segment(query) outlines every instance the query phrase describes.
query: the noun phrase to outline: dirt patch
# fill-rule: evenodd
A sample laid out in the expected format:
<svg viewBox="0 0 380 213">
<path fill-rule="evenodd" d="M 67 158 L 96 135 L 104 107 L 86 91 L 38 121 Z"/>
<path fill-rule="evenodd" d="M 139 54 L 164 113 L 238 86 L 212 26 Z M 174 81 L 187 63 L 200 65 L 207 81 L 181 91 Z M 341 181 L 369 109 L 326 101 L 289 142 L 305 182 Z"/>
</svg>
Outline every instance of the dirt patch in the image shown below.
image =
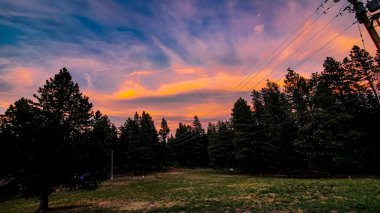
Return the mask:
<svg viewBox="0 0 380 213">
<path fill-rule="evenodd" d="M 142 201 L 140 202 L 132 202 L 127 205 L 126 205 L 119 209 L 122 211 L 143 211 L 159 208 L 169 208 L 179 204 L 178 203 L 173 201 L 165 202 L 155 202 L 151 203 L 151 202 Z"/>
<path fill-rule="evenodd" d="M 139 201 L 119 200 L 93 200 L 85 202 L 89 205 L 95 206 L 106 209 L 113 209 L 119 211 L 142 211 L 144 212 L 152 209 L 161 208 L 169 208 L 180 204 L 179 202 L 171 201 L 152 202 L 144 201 Z"/>
<path fill-rule="evenodd" d="M 243 201 L 258 204 L 256 205 L 267 204 L 272 204 L 277 202 L 277 195 L 273 193 L 269 193 L 269 194 L 258 195 L 252 194 L 245 194 L 245 195 L 229 197 L 230 200 L 241 201 Z"/>
<path fill-rule="evenodd" d="M 245 182 L 247 183 L 243 183 L 231 184 L 227 185 L 227 187 L 235 188 L 241 190 L 241 191 L 252 190 L 261 191 L 267 189 L 271 187 L 271 185 L 266 183 L 252 182 Z"/>
<path fill-rule="evenodd" d="M 194 192 L 196 189 L 196 187 L 188 186 L 190 187 L 180 187 L 170 190 L 173 192 L 178 192 L 187 193 Z"/>
<path fill-rule="evenodd" d="M 170 178 L 170 176 L 179 176 L 184 174 L 184 172 L 182 171 L 172 171 L 168 172 L 164 172 L 154 173 L 146 175 L 130 176 L 132 175 L 118 176 L 112 180 L 109 180 L 102 183 L 102 185 L 128 185 L 135 181 L 153 180 L 165 178 Z"/>
</svg>

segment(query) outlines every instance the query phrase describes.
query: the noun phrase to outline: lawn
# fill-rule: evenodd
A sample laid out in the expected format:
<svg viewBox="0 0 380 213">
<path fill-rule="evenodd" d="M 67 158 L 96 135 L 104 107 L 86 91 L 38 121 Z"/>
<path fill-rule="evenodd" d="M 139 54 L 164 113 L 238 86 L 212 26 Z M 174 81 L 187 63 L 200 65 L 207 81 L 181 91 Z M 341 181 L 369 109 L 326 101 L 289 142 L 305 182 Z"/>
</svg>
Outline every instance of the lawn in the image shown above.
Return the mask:
<svg viewBox="0 0 380 213">
<path fill-rule="evenodd" d="M 256 177 L 241 175 L 221 175 L 212 170 L 187 170 L 183 169 L 165 173 L 160 173 L 139 177 L 118 177 L 113 180 L 103 182 L 101 186 L 94 190 L 67 191 L 63 190 L 53 193 L 50 197 L 49 204 L 53 212 L 150 212 L 278 212 L 380 212 L 380 178 L 324 179 L 299 179 Z M 0 203 L 0 212 L 34 212 L 38 206 L 38 199 L 15 199 Z"/>
</svg>

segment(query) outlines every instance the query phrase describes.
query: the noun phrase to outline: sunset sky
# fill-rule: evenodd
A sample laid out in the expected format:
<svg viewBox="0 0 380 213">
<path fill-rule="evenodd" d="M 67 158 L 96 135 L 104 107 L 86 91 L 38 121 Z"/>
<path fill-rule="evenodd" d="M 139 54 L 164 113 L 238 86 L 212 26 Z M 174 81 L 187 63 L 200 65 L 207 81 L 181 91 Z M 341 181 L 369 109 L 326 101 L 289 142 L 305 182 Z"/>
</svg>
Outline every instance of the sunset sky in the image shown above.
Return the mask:
<svg viewBox="0 0 380 213">
<path fill-rule="evenodd" d="M 347 1 L 343 0 L 336 4 L 330 0 L 321 8 L 303 25 L 298 34 L 310 25 L 289 47 L 277 50 L 278 55 L 269 63 L 262 63 L 320 4 L 321 0 L 240 0 L 231 1 L 211 0 L 193 1 L 177 0 L 93 1 L 44 1 L 0 0 L 0 113 L 4 113 L 5 109 L 22 96 L 30 98 L 47 79 L 55 74 L 64 66 L 68 69 L 84 94 L 89 96 L 94 108 L 109 116 L 118 127 L 137 110 L 140 114 L 143 110 L 150 112 L 158 127 L 162 116 L 168 119 L 171 130 L 176 129 L 178 121 L 189 123 L 194 115 L 198 115 L 205 127 L 209 121 L 225 120 L 229 118 L 233 102 L 241 96 L 248 100 L 251 89 L 260 89 L 267 78 L 276 80 L 285 74 L 287 67 L 293 68 L 306 77 L 312 72 L 322 71 L 322 64 L 325 57 L 330 56 L 340 60 L 347 56 L 352 46 L 356 44 L 362 47 L 357 25 L 354 25 L 318 52 L 311 54 L 354 22 L 354 14 L 345 12 L 334 20 L 318 34 L 314 35 L 335 17 L 339 10 L 348 6 Z M 253 71 L 260 73 L 239 90 L 235 89 L 244 78 Z M 374 45 L 361 25 L 368 52 L 374 54 Z M 303 48 L 299 49 L 307 40 L 311 40 Z M 296 34 L 288 42 L 295 38 Z"/>
</svg>

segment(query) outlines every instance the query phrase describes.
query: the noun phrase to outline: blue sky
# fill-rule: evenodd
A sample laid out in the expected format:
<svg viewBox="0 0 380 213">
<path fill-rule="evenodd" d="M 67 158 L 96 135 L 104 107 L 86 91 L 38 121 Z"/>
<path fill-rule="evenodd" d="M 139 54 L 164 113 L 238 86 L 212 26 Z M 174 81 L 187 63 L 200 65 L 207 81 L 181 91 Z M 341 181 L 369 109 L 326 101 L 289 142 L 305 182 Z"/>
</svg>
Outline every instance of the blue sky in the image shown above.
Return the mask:
<svg viewBox="0 0 380 213">
<path fill-rule="evenodd" d="M 320 15 L 322 16 L 294 42 L 269 64 L 265 64 L 261 73 L 244 88 L 238 91 L 234 90 L 235 86 L 258 65 L 262 64 L 265 58 L 319 6 L 320 1 L 311 0 L 273 1 L 258 0 L 222 1 L 178 1 L 174 0 L 104 1 L 60 1 L 34 0 L 30 1 L 8 0 L 0 0 L 0 113 L 20 97 L 31 97 L 47 78 L 51 77 L 63 67 L 67 67 L 84 93 L 89 96 L 95 107 L 108 115 L 119 125 L 136 111 L 146 110 L 152 114 L 157 123 L 161 117 L 166 116 L 172 126 L 179 121 L 188 122 L 196 113 L 205 122 L 228 118 L 234 100 L 241 96 L 249 99 L 249 92 L 252 87 L 259 89 L 265 81 L 260 82 L 264 77 L 275 80 L 284 75 L 287 67 L 294 67 L 299 72 L 306 76 L 312 72 L 321 71 L 323 60 L 326 56 L 332 56 L 340 60 L 349 53 L 349 49 L 355 44 L 361 45 L 356 26 L 352 27 L 316 55 L 307 56 L 355 21 L 352 13 L 337 18 L 297 54 L 293 53 L 316 32 L 330 21 L 347 2 L 334 3 L 330 0 L 304 25 L 303 29 Z M 223 104 L 220 110 L 210 113 L 206 113 L 216 104 Z M 373 53 L 374 47 L 365 33 L 368 50 Z M 272 75 L 265 75 L 286 60 Z M 331 6 L 326 15 L 321 13 Z M 302 66 L 295 66 L 303 62 Z"/>
</svg>

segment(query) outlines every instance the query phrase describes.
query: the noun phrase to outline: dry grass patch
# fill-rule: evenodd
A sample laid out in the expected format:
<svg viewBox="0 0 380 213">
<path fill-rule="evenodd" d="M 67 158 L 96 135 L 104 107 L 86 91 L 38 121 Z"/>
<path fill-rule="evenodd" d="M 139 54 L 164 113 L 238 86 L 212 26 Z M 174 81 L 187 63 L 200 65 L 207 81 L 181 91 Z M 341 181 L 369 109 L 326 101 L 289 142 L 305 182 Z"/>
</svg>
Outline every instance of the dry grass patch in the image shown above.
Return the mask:
<svg viewBox="0 0 380 213">
<path fill-rule="evenodd" d="M 181 204 L 181 202 L 175 201 L 156 201 L 152 202 L 146 201 L 139 201 L 125 200 L 117 199 L 115 200 L 90 200 L 86 201 L 86 204 L 89 205 L 103 209 L 110 209 L 118 211 L 132 211 L 145 212 L 149 211 L 153 209 L 168 208 Z"/>
</svg>

